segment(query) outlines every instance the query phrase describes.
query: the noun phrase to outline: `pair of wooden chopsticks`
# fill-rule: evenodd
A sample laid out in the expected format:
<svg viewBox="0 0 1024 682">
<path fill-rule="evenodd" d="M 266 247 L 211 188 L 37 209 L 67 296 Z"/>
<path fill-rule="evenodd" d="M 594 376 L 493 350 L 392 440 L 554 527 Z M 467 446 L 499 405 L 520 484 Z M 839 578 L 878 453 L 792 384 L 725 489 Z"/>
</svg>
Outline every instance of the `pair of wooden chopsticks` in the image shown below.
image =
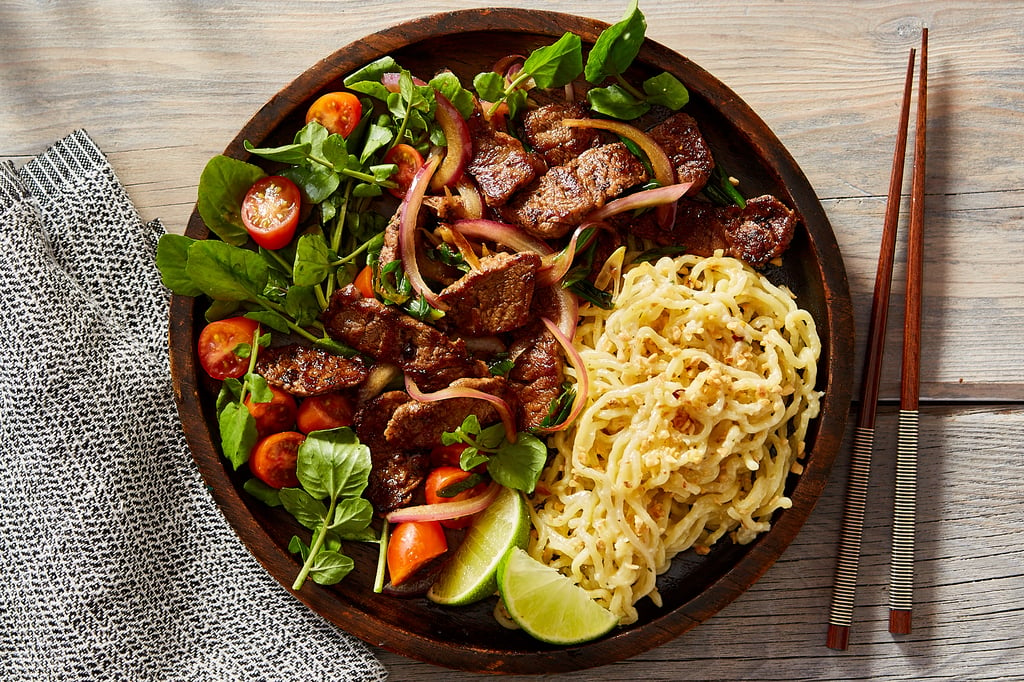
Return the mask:
<svg viewBox="0 0 1024 682">
<path fill-rule="evenodd" d="M 907 275 L 895 494 L 889 591 L 889 629 L 891 633 L 908 634 L 911 630 L 918 424 L 921 302 L 927 93 L 927 27 L 922 34 L 909 226 L 907 241 Z M 860 397 L 860 409 L 855 433 L 829 621 L 827 647 L 846 650 L 851 627 L 874 435 L 874 428 L 884 344 L 902 185 L 915 57 L 912 48 L 908 64 L 875 283 Z"/>
</svg>

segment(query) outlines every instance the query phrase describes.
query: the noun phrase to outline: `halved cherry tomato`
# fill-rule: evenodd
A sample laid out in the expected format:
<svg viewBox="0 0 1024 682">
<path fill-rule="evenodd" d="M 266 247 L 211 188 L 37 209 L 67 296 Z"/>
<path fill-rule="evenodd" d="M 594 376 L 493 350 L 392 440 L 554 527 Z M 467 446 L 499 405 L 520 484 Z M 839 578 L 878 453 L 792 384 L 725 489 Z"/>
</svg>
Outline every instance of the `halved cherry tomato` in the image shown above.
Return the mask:
<svg viewBox="0 0 1024 682">
<path fill-rule="evenodd" d="M 391 532 L 387 549 L 387 563 L 392 585 L 398 585 L 414 574 L 417 570 L 433 559 L 447 551 L 448 547 L 443 528 L 437 521 L 410 521 L 397 524 Z"/>
<path fill-rule="evenodd" d="M 394 163 L 398 166 L 396 173 L 389 178 L 398 184 L 397 188 L 388 188 L 393 195 L 400 199 L 404 198 L 416 173 L 424 163 L 422 155 L 411 145 L 400 143 L 391 148 L 384 156 L 383 163 L 388 164 Z"/>
<path fill-rule="evenodd" d="M 306 119 L 307 124 L 315 120 L 325 127 L 329 133 L 335 133 L 347 138 L 359 123 L 362 115 L 362 106 L 357 96 L 347 92 L 331 92 L 320 97 L 312 104 L 307 112 Z"/>
<path fill-rule="evenodd" d="M 371 265 L 367 265 L 358 274 L 353 283 L 356 288 L 360 291 L 364 298 L 375 298 L 373 283 L 373 274 Z"/>
<path fill-rule="evenodd" d="M 290 179 L 279 176 L 266 176 L 256 181 L 248 191 L 242 203 L 241 218 L 250 236 L 258 245 L 270 250 L 276 250 L 288 244 L 294 235 L 299 219 L 301 196 L 299 189 Z"/>
<path fill-rule="evenodd" d="M 429 453 L 431 465 L 436 468 L 445 466 L 452 467 L 461 468 L 461 456 L 463 452 L 468 446 L 462 442 L 449 445 L 442 445 L 433 447 Z M 478 473 L 482 473 L 486 471 L 486 463 L 474 467 L 471 471 Z"/>
<path fill-rule="evenodd" d="M 298 487 L 299 483 L 296 472 L 297 452 L 299 447 L 306 438 L 304 434 L 291 431 L 284 431 L 267 436 L 256 443 L 250 455 L 248 463 L 252 474 L 273 488 Z"/>
<path fill-rule="evenodd" d="M 236 351 L 241 346 L 251 346 L 258 325 L 256 321 L 243 317 L 234 317 L 213 322 L 207 325 L 200 334 L 198 345 L 198 353 L 200 364 L 211 377 L 217 380 L 240 377 L 247 371 L 249 364 L 248 353 L 240 356 Z"/>
<path fill-rule="evenodd" d="M 457 467 L 443 466 L 432 470 L 425 481 L 425 496 L 428 504 L 433 504 L 466 500 L 483 493 L 488 488 L 488 483 L 484 480 L 468 489 L 451 496 L 444 497 L 440 494 L 451 486 L 461 483 L 475 474 Z M 473 519 L 472 515 L 458 518 L 439 521 L 444 527 L 452 529 L 460 529 L 468 527 Z"/>
<path fill-rule="evenodd" d="M 244 403 L 255 420 L 258 435 L 262 438 L 272 434 L 292 429 L 295 424 L 298 407 L 296 401 L 289 393 L 277 387 L 271 386 L 272 398 L 269 402 L 254 402 L 251 395 L 247 396 Z"/>
<path fill-rule="evenodd" d="M 342 393 L 329 393 L 305 398 L 299 406 L 296 420 L 299 431 L 307 434 L 313 431 L 349 426 L 353 424 L 354 407 L 350 398 Z"/>
</svg>

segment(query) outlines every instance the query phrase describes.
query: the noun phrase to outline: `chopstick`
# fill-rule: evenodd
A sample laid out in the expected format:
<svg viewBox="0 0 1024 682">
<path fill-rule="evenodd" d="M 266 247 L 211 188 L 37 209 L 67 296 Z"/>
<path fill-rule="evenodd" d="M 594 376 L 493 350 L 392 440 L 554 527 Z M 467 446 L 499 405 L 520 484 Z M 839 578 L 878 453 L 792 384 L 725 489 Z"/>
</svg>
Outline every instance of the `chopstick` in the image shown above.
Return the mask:
<svg viewBox="0 0 1024 682">
<path fill-rule="evenodd" d="M 907 275 L 901 383 L 901 397 L 898 428 L 894 515 L 893 519 L 889 590 L 889 632 L 896 634 L 909 634 L 911 629 L 918 431 L 921 307 L 923 267 L 923 230 L 925 179 L 927 99 L 927 47 L 928 31 L 925 27 L 922 36 L 909 226 L 907 249 Z"/>
<path fill-rule="evenodd" d="M 893 159 L 869 324 L 868 344 L 863 367 L 858 419 L 855 430 L 852 453 L 829 620 L 827 647 L 835 649 L 847 649 L 855 595 L 874 435 L 874 429 L 883 354 L 902 185 L 916 50 L 911 49 L 908 64 Z"/>
</svg>

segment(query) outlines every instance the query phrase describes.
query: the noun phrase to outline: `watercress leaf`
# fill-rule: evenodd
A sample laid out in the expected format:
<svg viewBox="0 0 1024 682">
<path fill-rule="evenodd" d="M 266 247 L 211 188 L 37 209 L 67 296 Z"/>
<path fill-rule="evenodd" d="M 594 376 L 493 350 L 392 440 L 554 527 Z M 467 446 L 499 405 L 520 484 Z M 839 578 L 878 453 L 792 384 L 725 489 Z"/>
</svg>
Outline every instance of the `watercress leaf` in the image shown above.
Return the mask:
<svg viewBox="0 0 1024 682">
<path fill-rule="evenodd" d="M 214 300 L 204 313 L 204 318 L 207 322 L 211 322 L 227 318 L 235 315 L 240 307 L 238 301 L 220 301 Z"/>
<path fill-rule="evenodd" d="M 223 241 L 238 246 L 245 244 L 248 239 L 248 234 L 241 219 L 241 204 L 250 187 L 258 180 L 266 175 L 262 169 L 254 165 L 222 155 L 212 157 L 206 165 L 199 179 L 197 205 L 199 213 L 207 227 Z"/>
<path fill-rule="evenodd" d="M 477 93 L 480 99 L 490 102 L 496 102 L 502 99 L 504 95 L 504 80 L 502 76 L 494 72 L 481 72 L 475 76 L 473 82 L 473 86 Z"/>
<path fill-rule="evenodd" d="M 293 269 L 293 280 L 296 285 L 307 286 L 319 284 L 330 274 L 330 265 L 327 242 L 323 234 L 315 232 L 311 234 L 305 234 L 300 237 L 297 244 Z"/>
<path fill-rule="evenodd" d="M 389 145 L 395 135 L 391 130 L 384 126 L 374 123 L 369 126 L 365 143 L 359 157 L 360 163 L 365 164 L 373 154 Z"/>
<path fill-rule="evenodd" d="M 218 423 L 221 436 L 222 451 L 224 455 L 236 470 L 248 460 L 251 449 L 255 444 L 258 436 L 255 421 L 247 407 L 235 400 L 224 405 L 218 416 Z"/>
<path fill-rule="evenodd" d="M 250 372 L 245 375 L 244 379 L 250 392 L 250 396 L 253 402 L 260 403 L 269 403 L 273 398 L 273 394 L 266 379 L 258 374 Z"/>
<path fill-rule="evenodd" d="M 587 92 L 588 102 L 592 110 L 603 115 L 622 120 L 630 120 L 638 117 L 650 110 L 650 106 L 645 100 L 640 100 L 619 85 L 614 84 L 604 88 L 593 88 Z"/>
<path fill-rule="evenodd" d="M 369 526 L 373 516 L 373 507 L 369 501 L 361 497 L 349 497 L 338 501 L 329 528 L 337 533 L 344 539 L 353 539 L 352 536 L 361 534 Z"/>
<path fill-rule="evenodd" d="M 476 447 L 467 447 L 460 455 L 460 467 L 464 470 L 468 471 L 473 469 L 481 464 L 488 462 L 490 458 L 487 454 L 480 452 Z"/>
<path fill-rule="evenodd" d="M 350 157 L 345 138 L 338 134 L 330 134 L 324 141 L 321 148 L 322 158 L 330 163 L 335 171 L 339 171 L 344 168 L 349 164 Z"/>
<path fill-rule="evenodd" d="M 242 385 L 241 381 L 236 378 L 229 377 L 223 381 L 215 403 L 215 407 L 218 414 L 228 402 L 241 400 Z"/>
<path fill-rule="evenodd" d="M 450 71 L 443 71 L 434 76 L 429 82 L 430 86 L 439 92 L 451 102 L 463 118 L 467 119 L 473 114 L 474 104 L 472 93 L 463 87 L 457 75 Z"/>
<path fill-rule="evenodd" d="M 308 145 L 308 157 L 316 156 L 318 157 L 322 155 L 322 148 L 324 143 L 330 135 L 329 131 L 318 121 L 313 120 L 298 130 L 294 138 L 294 143 L 301 145 Z"/>
<path fill-rule="evenodd" d="M 351 88 L 356 83 L 363 81 L 375 81 L 379 82 L 385 73 L 397 72 L 401 70 L 397 62 L 390 56 L 384 56 L 370 63 L 350 74 L 343 80 L 345 86 Z"/>
<path fill-rule="evenodd" d="M 623 74 L 636 57 L 643 43 L 647 26 L 644 16 L 638 7 L 637 0 L 633 0 L 626 12 L 622 20 L 604 30 L 598 38 L 588 56 L 585 72 L 585 79 L 592 84 L 598 84 L 608 77 Z"/>
<path fill-rule="evenodd" d="M 380 196 L 384 193 L 380 185 L 371 183 L 358 183 L 352 187 L 352 196 L 360 198 L 370 198 Z"/>
<path fill-rule="evenodd" d="M 346 86 L 351 90 L 365 94 L 377 100 L 386 101 L 390 93 L 384 85 L 380 81 L 361 80 Z"/>
<path fill-rule="evenodd" d="M 186 272 L 187 254 L 188 248 L 197 240 L 181 235 L 168 233 L 161 236 L 158 242 L 156 256 L 156 263 L 161 275 L 164 286 L 176 294 L 187 296 L 197 296 L 203 293 Z"/>
<path fill-rule="evenodd" d="M 282 488 L 279 492 L 279 497 L 284 508 L 301 524 L 307 528 L 314 529 L 326 520 L 328 510 L 324 503 L 304 490 L 297 488 Z"/>
<path fill-rule="evenodd" d="M 284 163 L 295 164 L 304 163 L 308 156 L 310 149 L 309 144 L 299 143 L 288 144 L 276 147 L 256 148 L 250 141 L 246 140 L 243 143 L 246 150 L 252 154 L 259 156 L 268 160 Z"/>
<path fill-rule="evenodd" d="M 508 117 L 511 119 L 516 119 L 519 112 L 525 110 L 527 107 L 528 94 L 526 90 L 516 89 L 509 93 L 505 101 L 509 111 Z"/>
<path fill-rule="evenodd" d="M 476 439 L 477 446 L 486 450 L 497 450 L 505 440 L 505 432 L 503 424 L 499 423 L 482 429 Z"/>
<path fill-rule="evenodd" d="M 282 505 L 278 489 L 272 487 L 257 478 L 249 478 L 243 485 L 244 490 L 258 500 L 271 507 L 278 507 Z"/>
<path fill-rule="evenodd" d="M 644 81 L 643 89 L 647 96 L 647 101 L 652 104 L 658 104 L 674 110 L 679 110 L 689 102 L 689 93 L 686 87 L 673 75 L 667 72 L 663 72 Z"/>
<path fill-rule="evenodd" d="M 575 79 L 583 70 L 581 38 L 577 35 L 567 31 L 559 40 L 552 44 L 533 51 L 524 62 L 523 70 L 530 74 L 538 87 L 545 89 L 563 86 Z"/>
<path fill-rule="evenodd" d="M 312 432 L 298 448 L 297 475 L 304 488 L 316 498 L 358 497 L 366 487 L 371 466 L 369 449 L 360 443 L 351 428 Z"/>
<path fill-rule="evenodd" d="M 287 320 L 281 315 L 275 311 L 269 310 L 248 311 L 245 316 L 249 318 L 257 321 L 261 324 L 281 333 L 288 333 L 290 330 Z"/>
<path fill-rule="evenodd" d="M 308 557 L 310 549 L 298 536 L 292 536 L 288 545 L 288 552 L 295 554 L 299 554 L 302 561 L 305 562 Z"/>
<path fill-rule="evenodd" d="M 354 567 L 354 561 L 349 557 L 336 551 L 326 550 L 321 550 L 316 556 L 309 574 L 313 581 L 321 585 L 332 585 L 341 581 Z"/>
<path fill-rule="evenodd" d="M 340 185 L 341 181 L 339 174 L 332 169 L 320 164 L 311 164 L 309 165 L 291 166 L 281 171 L 280 175 L 291 180 L 299 187 L 308 203 L 314 205 L 322 203 L 336 191 Z"/>
<path fill-rule="evenodd" d="M 250 250 L 234 246 L 218 240 L 200 240 L 189 246 L 186 273 L 205 294 L 216 300 L 255 301 L 261 295 L 268 280 L 268 269 L 266 264 L 258 254 Z"/>
<path fill-rule="evenodd" d="M 312 325 L 317 319 L 322 311 L 315 293 L 315 286 L 296 286 L 289 288 L 285 302 L 285 310 L 295 321 L 300 326 Z"/>
<path fill-rule="evenodd" d="M 488 471 L 493 479 L 504 486 L 521 490 L 527 493 L 532 493 L 547 459 L 547 447 L 538 437 L 525 433 L 519 433 L 515 443 L 504 442 L 499 448 L 497 452 L 492 454 L 487 465 Z"/>
</svg>

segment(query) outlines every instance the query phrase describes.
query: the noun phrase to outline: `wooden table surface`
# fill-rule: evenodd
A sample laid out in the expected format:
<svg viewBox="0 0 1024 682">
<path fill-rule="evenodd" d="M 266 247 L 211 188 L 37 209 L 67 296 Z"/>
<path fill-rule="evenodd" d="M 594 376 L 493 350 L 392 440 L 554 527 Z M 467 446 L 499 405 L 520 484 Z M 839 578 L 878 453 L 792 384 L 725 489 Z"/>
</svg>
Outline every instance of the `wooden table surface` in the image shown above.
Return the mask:
<svg viewBox="0 0 1024 682">
<path fill-rule="evenodd" d="M 856 309 L 860 366 L 906 58 L 925 25 L 930 29 L 929 121 L 922 349 L 921 436 L 914 633 L 895 637 L 887 632 L 887 586 L 903 289 L 895 284 L 854 626 L 849 651 L 833 651 L 823 645 L 850 445 L 840 453 L 830 486 L 795 543 L 755 586 L 712 619 L 667 644 L 627 661 L 566 676 L 570 679 L 732 680 L 1021 679 L 1024 675 L 1024 526 L 1022 522 L 1024 415 L 1024 287 L 1024 2 L 813 2 L 809 0 L 644 0 L 649 37 L 679 51 L 720 78 L 761 115 L 801 165 L 823 202 L 844 255 Z M 21 164 L 76 128 L 85 128 L 106 153 L 144 220 L 160 218 L 171 232 L 182 232 L 191 211 L 201 168 L 272 95 L 319 59 L 361 36 L 420 15 L 481 5 L 464 1 L 376 2 L 162 0 L 41 2 L 9 0 L 0 4 L 0 157 Z M 585 3 L 505 2 L 501 5 L 569 11 L 612 22 L 623 14 L 625 1 L 593 0 Z M 472 678 L 378 651 L 393 679 Z M 905 231 L 901 231 L 894 282 L 901 282 Z"/>
</svg>

